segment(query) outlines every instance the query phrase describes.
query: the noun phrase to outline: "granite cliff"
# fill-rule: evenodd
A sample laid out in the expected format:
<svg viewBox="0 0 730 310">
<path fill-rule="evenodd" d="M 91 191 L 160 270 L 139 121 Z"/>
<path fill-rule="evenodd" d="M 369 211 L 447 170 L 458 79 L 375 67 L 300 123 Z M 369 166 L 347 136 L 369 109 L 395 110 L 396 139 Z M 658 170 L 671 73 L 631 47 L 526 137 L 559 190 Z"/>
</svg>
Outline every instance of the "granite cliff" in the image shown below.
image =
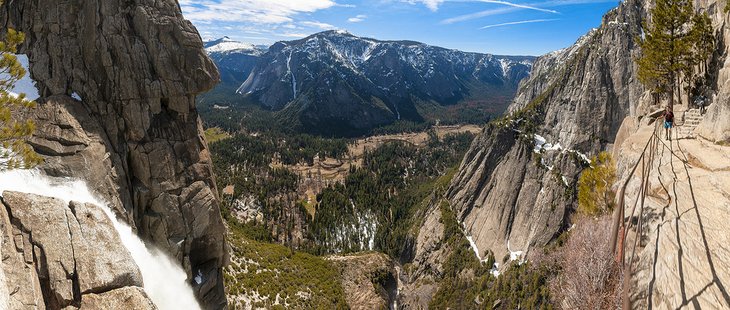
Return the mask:
<svg viewBox="0 0 730 310">
<path fill-rule="evenodd" d="M 633 115 L 636 104 L 643 94 L 643 89 L 636 78 L 636 67 L 633 61 L 638 49 L 634 39 L 641 34 L 641 24 L 644 11 L 642 1 L 625 1 L 604 16 L 601 27 L 588 33 L 571 47 L 542 56 L 536 62 L 532 76 L 523 83 L 505 118 L 488 126 L 471 146 L 447 194 L 468 235 L 472 236 L 480 252 L 492 251 L 498 259 L 513 251 L 526 251 L 546 244 L 566 228 L 569 215 L 575 207 L 575 186 L 581 171 L 588 163 L 587 155 L 594 155 L 613 144 L 617 133 L 625 117 Z"/>
<path fill-rule="evenodd" d="M 201 303 L 206 308 L 221 308 L 226 305 L 221 269 L 227 262 L 225 230 L 219 211 L 216 186 L 211 169 L 211 160 L 194 104 L 196 95 L 213 87 L 219 79 L 218 71 L 205 53 L 201 39 L 193 25 L 182 17 L 178 3 L 172 0 L 156 1 L 139 0 L 125 2 L 97 0 L 56 2 L 6 1 L 0 8 L 0 21 L 4 27 L 13 27 L 27 34 L 20 51 L 30 59 L 30 74 L 39 90 L 38 107 L 33 113 L 38 128 L 30 143 L 46 161 L 39 169 L 49 176 L 81 178 L 147 241 L 162 249 L 183 265 Z M 64 306 L 68 296 L 63 295 L 58 304 L 44 297 L 48 307 Z M 14 215 L 13 206 L 5 206 Z"/>
</svg>

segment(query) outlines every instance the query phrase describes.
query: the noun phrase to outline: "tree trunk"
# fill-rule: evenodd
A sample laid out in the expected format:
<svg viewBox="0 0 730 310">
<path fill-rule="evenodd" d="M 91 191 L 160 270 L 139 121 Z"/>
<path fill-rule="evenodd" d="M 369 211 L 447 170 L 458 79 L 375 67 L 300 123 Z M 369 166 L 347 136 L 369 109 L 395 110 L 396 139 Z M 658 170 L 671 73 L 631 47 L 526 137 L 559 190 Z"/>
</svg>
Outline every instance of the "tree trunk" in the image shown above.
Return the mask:
<svg viewBox="0 0 730 310">
<path fill-rule="evenodd" d="M 678 104 L 681 105 L 682 103 L 682 87 L 681 76 L 678 80 L 677 78 L 677 96 Z"/>
</svg>

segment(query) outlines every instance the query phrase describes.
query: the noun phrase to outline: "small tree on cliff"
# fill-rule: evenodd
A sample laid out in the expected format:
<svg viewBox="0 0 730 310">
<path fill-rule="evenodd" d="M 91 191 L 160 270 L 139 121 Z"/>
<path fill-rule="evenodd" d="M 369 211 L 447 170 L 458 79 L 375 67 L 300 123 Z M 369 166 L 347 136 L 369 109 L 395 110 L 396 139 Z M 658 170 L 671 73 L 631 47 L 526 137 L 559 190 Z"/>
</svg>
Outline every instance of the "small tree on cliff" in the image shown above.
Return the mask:
<svg viewBox="0 0 730 310">
<path fill-rule="evenodd" d="M 578 200 L 579 210 L 588 215 L 598 215 L 610 211 L 613 207 L 614 199 L 615 195 L 611 189 L 616 180 L 616 175 L 615 164 L 610 154 L 606 152 L 602 152 L 592 158 L 591 166 L 583 171 L 578 182 Z"/>
<path fill-rule="evenodd" d="M 26 73 L 16 56 L 17 46 L 24 41 L 24 35 L 12 29 L 6 29 L 6 40 L 0 42 L 0 170 L 19 168 L 28 168 L 36 164 L 40 161 L 39 157 L 25 141 L 34 132 L 34 123 L 29 120 L 18 120 L 18 114 L 24 110 L 33 108 L 36 103 L 25 99 L 25 94 L 15 94 L 11 92 L 16 82 L 22 78 Z"/>
<path fill-rule="evenodd" d="M 638 61 L 640 81 L 656 93 L 668 95 L 670 106 L 674 105 L 675 91 L 681 93 L 682 74 L 692 76 L 692 67 L 706 60 L 711 55 L 707 51 L 711 49 L 704 40 L 711 35 L 711 26 L 709 20 L 695 14 L 691 0 L 657 0 L 655 6 L 651 11 L 652 20 L 650 25 L 645 24 L 646 35 L 638 41 L 643 53 Z"/>
</svg>

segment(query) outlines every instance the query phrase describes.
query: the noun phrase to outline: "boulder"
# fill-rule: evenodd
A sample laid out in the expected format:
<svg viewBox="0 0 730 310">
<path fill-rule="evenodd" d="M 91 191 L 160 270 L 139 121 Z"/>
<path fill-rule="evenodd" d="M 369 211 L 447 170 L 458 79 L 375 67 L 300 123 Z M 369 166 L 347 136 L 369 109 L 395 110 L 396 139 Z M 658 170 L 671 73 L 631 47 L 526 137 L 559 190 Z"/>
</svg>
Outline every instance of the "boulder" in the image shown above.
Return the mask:
<svg viewBox="0 0 730 310">
<path fill-rule="evenodd" d="M 7 277 L 5 284 L 9 287 L 11 308 L 25 307 L 58 309 L 71 306 L 78 306 L 84 295 L 91 293 L 100 293 L 126 287 L 142 287 L 142 277 L 130 254 L 122 243 L 111 221 L 100 207 L 91 204 L 67 203 L 59 199 L 21 193 L 5 191 L 2 196 L 3 206 L 0 216 L 2 216 L 3 256 L 2 267 Z"/>
<path fill-rule="evenodd" d="M 125 288 L 117 289 L 107 292 L 99 294 L 92 294 L 84 295 L 79 310 L 95 310 L 118 309 L 154 310 L 157 309 L 140 287 L 126 287 Z"/>
</svg>

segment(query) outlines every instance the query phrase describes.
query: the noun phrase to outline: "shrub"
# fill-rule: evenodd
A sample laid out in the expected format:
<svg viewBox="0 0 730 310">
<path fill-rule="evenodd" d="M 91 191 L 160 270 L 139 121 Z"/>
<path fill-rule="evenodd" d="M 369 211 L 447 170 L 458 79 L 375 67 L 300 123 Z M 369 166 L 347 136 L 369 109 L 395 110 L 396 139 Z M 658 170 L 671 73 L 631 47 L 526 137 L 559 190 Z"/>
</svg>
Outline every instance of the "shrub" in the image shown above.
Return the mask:
<svg viewBox="0 0 730 310">
<path fill-rule="evenodd" d="M 578 187 L 578 200 L 579 210 L 584 213 L 590 215 L 596 215 L 601 214 L 612 209 L 615 193 L 610 189 L 616 180 L 616 171 L 614 162 L 609 153 L 602 152 L 592 158 L 592 165 L 584 170 L 579 178 Z"/>
<path fill-rule="evenodd" d="M 611 215 L 605 215 L 597 219 L 582 217 L 577 220 L 575 228 L 571 231 L 564 246 L 552 254 L 561 272 L 558 278 L 552 281 L 550 287 L 551 295 L 563 309 L 619 309 L 621 305 L 621 276 L 620 269 L 615 261 L 608 243 L 610 232 Z"/>
</svg>

